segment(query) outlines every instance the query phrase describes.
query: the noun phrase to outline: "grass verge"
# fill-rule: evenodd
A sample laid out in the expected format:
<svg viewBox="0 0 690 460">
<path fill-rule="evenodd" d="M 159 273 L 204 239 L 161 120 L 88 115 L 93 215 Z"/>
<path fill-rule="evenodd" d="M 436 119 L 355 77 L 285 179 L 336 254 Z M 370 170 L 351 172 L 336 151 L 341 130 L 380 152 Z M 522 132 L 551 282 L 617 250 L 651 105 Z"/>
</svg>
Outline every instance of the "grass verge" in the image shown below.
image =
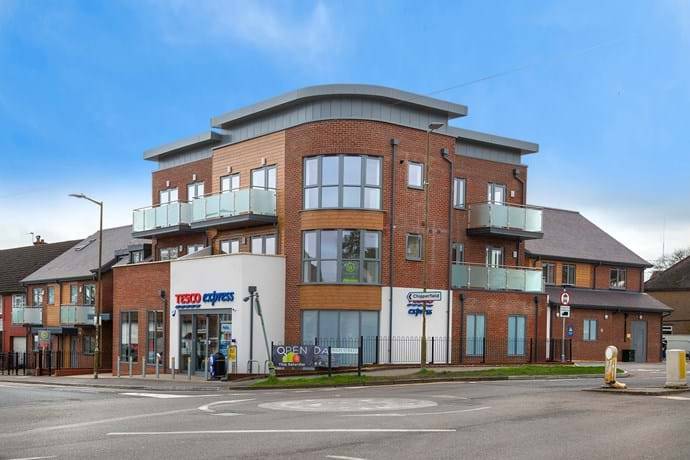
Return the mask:
<svg viewBox="0 0 690 460">
<path fill-rule="evenodd" d="M 488 378 L 542 376 L 604 375 L 604 366 L 543 365 L 524 365 L 522 366 L 500 367 L 492 369 L 488 369 L 453 371 L 436 371 L 432 369 L 424 369 L 414 373 L 396 376 L 370 376 L 364 375 L 360 377 L 350 374 L 339 374 L 331 376 L 301 377 L 290 377 L 286 378 L 272 377 L 258 381 L 250 387 L 255 388 L 288 387 L 306 387 L 352 385 L 383 383 L 394 383 L 398 381 L 426 379 L 432 380 L 439 379 L 478 378 Z"/>
</svg>

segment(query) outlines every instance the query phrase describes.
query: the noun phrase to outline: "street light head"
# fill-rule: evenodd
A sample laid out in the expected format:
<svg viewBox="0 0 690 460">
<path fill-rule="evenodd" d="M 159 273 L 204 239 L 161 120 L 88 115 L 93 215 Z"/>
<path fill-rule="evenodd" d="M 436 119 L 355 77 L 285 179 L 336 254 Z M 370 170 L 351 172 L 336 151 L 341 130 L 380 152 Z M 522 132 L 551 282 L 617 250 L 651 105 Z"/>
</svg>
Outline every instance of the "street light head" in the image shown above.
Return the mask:
<svg viewBox="0 0 690 460">
<path fill-rule="evenodd" d="M 82 199 L 86 197 L 85 196 L 83 193 L 72 193 L 68 195 L 71 197 L 78 198 Z"/>
<path fill-rule="evenodd" d="M 431 122 L 428 126 L 430 131 L 433 131 L 438 129 L 444 126 L 444 123 L 436 122 L 432 123 Z"/>
</svg>

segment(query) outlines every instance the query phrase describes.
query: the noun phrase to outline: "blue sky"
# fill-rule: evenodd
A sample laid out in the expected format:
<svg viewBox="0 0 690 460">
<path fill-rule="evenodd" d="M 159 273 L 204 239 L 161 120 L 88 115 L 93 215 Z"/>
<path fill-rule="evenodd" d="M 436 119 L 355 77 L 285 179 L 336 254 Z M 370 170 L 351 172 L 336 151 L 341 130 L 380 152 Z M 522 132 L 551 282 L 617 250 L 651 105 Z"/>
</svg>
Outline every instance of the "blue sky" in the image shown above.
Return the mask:
<svg viewBox="0 0 690 460">
<path fill-rule="evenodd" d="M 107 226 L 130 224 L 132 209 L 150 203 L 150 173 L 155 165 L 140 159 L 145 149 L 207 129 L 210 117 L 286 91 L 313 84 L 348 82 L 382 84 L 469 105 L 469 116 L 452 124 L 540 143 L 540 152 L 525 159 L 529 167 L 529 203 L 577 209 L 649 260 L 659 255 L 665 221 L 666 249 L 690 246 L 690 66 L 690 2 L 684 0 L 636 1 L 381 1 L 301 2 L 169 1 L 0 1 L 0 216 L 0 248 L 28 243 L 31 230 L 49 241 L 82 237 L 96 228 L 96 211 L 86 203 L 65 197 L 68 192 L 80 191 L 105 200 Z"/>
</svg>

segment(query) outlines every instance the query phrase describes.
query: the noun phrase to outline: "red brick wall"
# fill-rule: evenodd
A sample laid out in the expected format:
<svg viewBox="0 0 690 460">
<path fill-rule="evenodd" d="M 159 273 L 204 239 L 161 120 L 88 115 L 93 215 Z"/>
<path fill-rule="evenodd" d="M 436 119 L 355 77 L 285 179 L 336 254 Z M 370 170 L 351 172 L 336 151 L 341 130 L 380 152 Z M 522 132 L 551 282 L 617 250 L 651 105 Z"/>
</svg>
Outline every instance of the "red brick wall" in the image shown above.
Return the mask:
<svg viewBox="0 0 690 460">
<path fill-rule="evenodd" d="M 612 265 L 601 265 L 597 266 L 594 266 L 595 274 L 595 285 L 597 289 L 609 289 L 610 281 L 610 268 L 626 268 L 626 290 L 641 292 L 643 289 L 643 282 L 644 278 L 643 273 L 643 269 L 634 267 L 624 267 Z"/>
<path fill-rule="evenodd" d="M 661 315 L 657 313 L 630 312 L 626 313 L 592 309 L 572 308 L 571 313 L 572 317 L 565 320 L 566 328 L 573 326 L 574 334 L 572 338 L 573 347 L 572 354 L 573 360 L 603 361 L 605 348 L 610 345 L 616 346 L 619 351 L 619 361 L 622 361 L 622 349 L 632 349 L 632 321 L 639 320 L 640 314 L 647 325 L 647 362 L 660 362 L 660 327 Z M 583 334 L 584 320 L 591 319 L 597 320 L 597 341 L 583 341 Z M 552 308 L 552 337 L 558 339 L 562 338 L 562 319 L 556 316 L 556 308 Z"/>
<path fill-rule="evenodd" d="M 187 185 L 194 182 L 204 181 L 205 193 L 211 193 L 212 167 L 212 159 L 208 158 L 153 172 L 152 175 L 152 204 L 159 204 L 160 197 L 159 192 L 168 188 L 178 188 L 178 199 L 181 201 L 187 201 Z M 192 179 L 194 174 L 196 174 L 196 180 Z M 166 186 L 166 181 L 170 182 L 169 186 Z"/>
<path fill-rule="evenodd" d="M 170 262 L 156 262 L 114 267 L 113 328 L 113 342 L 112 353 L 113 373 L 117 372 L 117 357 L 120 353 L 121 313 L 125 311 L 138 311 L 138 332 L 139 358 L 133 367 L 133 372 L 136 376 L 141 374 L 141 363 L 146 359 L 147 347 L 147 311 L 162 310 L 163 306 L 160 296 L 160 290 L 164 288 L 169 300 L 170 292 Z M 165 345 L 163 362 L 161 372 L 169 367 L 168 351 L 169 347 L 169 312 L 164 315 L 165 325 Z M 128 363 L 120 363 L 120 369 L 123 374 L 128 374 Z M 147 368 L 147 373 L 154 373 L 155 369 L 151 364 Z"/>
<path fill-rule="evenodd" d="M 8 352 L 12 351 L 12 337 L 26 337 L 27 332 L 27 328 L 20 326 L 16 326 L 12 325 L 11 315 L 12 309 L 12 294 L 2 294 L 2 303 L 0 304 L 0 308 L 2 311 L 2 322 L 3 326 L 2 337 L 2 342 L 0 342 L 0 351 Z M 21 292 L 15 294 L 21 294 Z"/>
</svg>

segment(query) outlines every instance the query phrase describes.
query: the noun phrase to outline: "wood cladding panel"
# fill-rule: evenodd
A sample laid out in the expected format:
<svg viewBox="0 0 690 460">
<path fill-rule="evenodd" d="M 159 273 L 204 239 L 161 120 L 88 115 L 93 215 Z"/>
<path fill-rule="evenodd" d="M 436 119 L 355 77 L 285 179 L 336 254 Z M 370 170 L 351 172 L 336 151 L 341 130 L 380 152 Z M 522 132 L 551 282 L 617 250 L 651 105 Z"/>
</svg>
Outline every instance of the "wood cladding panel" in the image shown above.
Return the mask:
<svg viewBox="0 0 690 460">
<path fill-rule="evenodd" d="M 311 211 L 302 211 L 301 216 L 302 230 L 317 229 L 344 229 L 351 228 L 373 230 L 384 230 L 384 225 L 385 217 L 383 211 L 345 210 L 315 210 Z"/>
<path fill-rule="evenodd" d="M 381 286 L 366 286 L 358 285 L 354 286 L 340 285 L 303 285 L 299 287 L 300 309 L 360 309 L 381 310 Z"/>
</svg>

